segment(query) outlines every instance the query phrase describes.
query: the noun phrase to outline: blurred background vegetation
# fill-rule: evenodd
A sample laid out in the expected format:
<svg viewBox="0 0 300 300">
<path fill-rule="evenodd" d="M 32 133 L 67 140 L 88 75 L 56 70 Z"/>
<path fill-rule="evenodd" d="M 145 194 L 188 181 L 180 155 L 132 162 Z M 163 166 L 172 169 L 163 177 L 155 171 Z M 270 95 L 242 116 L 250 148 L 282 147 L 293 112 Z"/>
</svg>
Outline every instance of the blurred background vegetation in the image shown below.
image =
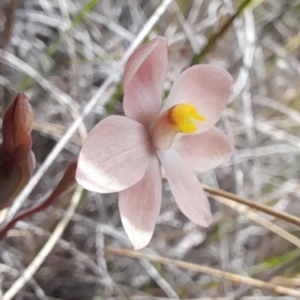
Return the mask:
<svg viewBox="0 0 300 300">
<path fill-rule="evenodd" d="M 122 85 L 120 75 L 128 53 L 142 42 L 158 35 L 167 37 L 169 45 L 169 71 L 165 89 L 167 94 L 173 81 L 185 68 L 196 63 L 210 63 L 227 69 L 235 79 L 232 100 L 218 125 L 225 131 L 237 148 L 231 160 L 214 171 L 199 176 L 203 183 L 250 199 L 254 202 L 300 217 L 300 140 L 299 136 L 300 118 L 300 0 L 294 0 L 99 0 L 0 0 L 0 117 L 17 92 L 26 92 L 34 111 L 33 149 L 37 160 L 37 172 L 42 175 L 22 207 L 29 207 L 44 198 L 60 179 L 66 166 L 78 154 L 84 136 L 97 122 L 108 114 L 122 114 Z M 71 190 L 45 211 L 17 224 L 0 246 L 0 299 L 39 300 L 161 299 L 259 299 L 298 299 L 300 292 L 300 234 L 299 227 L 224 198 L 210 197 L 215 223 L 206 231 L 194 225 L 181 214 L 173 200 L 167 183 L 164 183 L 163 206 L 152 242 L 146 249 L 135 254 L 121 226 L 115 194 L 102 196 L 85 192 L 75 201 Z M 52 246 L 47 243 L 61 223 L 65 219 L 65 231 L 57 236 Z M 38 257 L 39 265 L 26 281 L 22 280 L 22 274 L 30 269 Z M 81 125 L 75 123 L 83 114 L 89 114 Z M 38 255 L 46 247 L 51 254 L 42 257 Z M 70 129 L 79 129 L 69 138 L 65 138 Z M 56 150 L 56 156 L 49 157 Z M 13 284 L 19 279 L 20 285 Z"/>
</svg>

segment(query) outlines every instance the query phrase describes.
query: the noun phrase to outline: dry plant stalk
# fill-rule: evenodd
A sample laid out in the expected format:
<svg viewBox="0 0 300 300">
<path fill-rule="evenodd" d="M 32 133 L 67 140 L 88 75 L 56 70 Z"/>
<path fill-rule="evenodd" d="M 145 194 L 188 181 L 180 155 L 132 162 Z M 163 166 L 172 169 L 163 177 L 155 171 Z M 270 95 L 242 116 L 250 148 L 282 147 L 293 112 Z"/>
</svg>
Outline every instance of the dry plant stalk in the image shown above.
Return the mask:
<svg viewBox="0 0 300 300">
<path fill-rule="evenodd" d="M 12 34 L 14 23 L 15 16 L 15 12 L 18 8 L 20 4 L 20 0 L 11 0 L 5 5 L 4 9 L 4 13 L 6 20 L 4 25 L 3 36 L 3 43 L 2 47 L 5 48 L 8 44 L 10 40 Z"/>
<path fill-rule="evenodd" d="M 144 258 L 152 262 L 164 264 L 169 264 L 177 266 L 177 267 L 196 272 L 203 273 L 231 281 L 231 282 L 241 284 L 241 283 L 246 284 L 260 288 L 271 290 L 278 293 L 287 295 L 295 297 L 300 297 L 300 291 L 299 291 L 279 285 L 262 281 L 260 280 L 223 271 L 209 267 L 188 262 L 168 258 L 139 252 L 133 250 L 125 249 L 117 249 L 106 247 L 105 250 L 107 254 L 119 255 L 139 259 Z"/>
<path fill-rule="evenodd" d="M 266 205 L 252 201 L 248 199 L 244 198 L 232 193 L 223 190 L 215 189 L 209 186 L 203 185 L 204 190 L 213 196 L 219 196 L 247 206 L 254 209 L 258 210 L 275 217 L 295 225 L 300 226 L 300 219 L 297 217 L 287 213 L 278 211 Z"/>
<path fill-rule="evenodd" d="M 60 196 L 71 188 L 75 183 L 75 173 L 77 165 L 77 160 L 70 163 L 65 172 L 62 178 L 56 188 L 52 192 L 49 197 L 47 197 L 45 201 L 43 201 L 32 208 L 26 209 L 17 214 L 5 227 L 0 233 L 0 240 L 5 237 L 9 229 L 11 229 L 17 221 L 21 220 L 39 212 L 45 209 L 54 203 Z"/>
</svg>

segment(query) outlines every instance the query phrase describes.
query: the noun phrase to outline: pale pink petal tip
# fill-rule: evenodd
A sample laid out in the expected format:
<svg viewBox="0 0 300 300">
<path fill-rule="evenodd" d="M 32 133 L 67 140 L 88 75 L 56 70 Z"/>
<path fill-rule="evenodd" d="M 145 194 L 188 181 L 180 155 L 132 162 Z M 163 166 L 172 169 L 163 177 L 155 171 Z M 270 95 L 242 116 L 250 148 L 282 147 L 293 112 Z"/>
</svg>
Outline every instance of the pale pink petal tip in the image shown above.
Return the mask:
<svg viewBox="0 0 300 300">
<path fill-rule="evenodd" d="M 159 37 L 150 41 L 142 46 L 133 53 L 126 64 L 124 72 L 124 92 L 123 107 L 125 115 L 143 124 L 148 127 L 155 121 L 161 109 L 162 93 L 168 67 L 167 46 L 167 39 Z"/>
<path fill-rule="evenodd" d="M 89 134 L 84 143 L 79 156 L 76 174 L 76 179 L 79 184 L 88 190 L 100 193 L 108 193 L 117 192 L 126 189 L 141 180 L 144 175 L 150 160 L 151 154 L 147 133 L 143 125 L 136 122 L 128 118 L 120 116 L 110 116 L 98 123 Z"/>
<path fill-rule="evenodd" d="M 141 249 L 147 246 L 152 238 L 158 216 L 161 208 L 162 190 L 162 183 L 159 163 L 157 158 L 153 158 L 142 180 L 133 186 L 119 193 L 119 207 L 122 223 L 127 234 L 134 247 L 135 251 Z"/>
<path fill-rule="evenodd" d="M 224 109 L 228 103 L 229 97 L 232 91 L 233 80 L 231 75 L 226 70 L 210 65 L 203 64 L 191 67 L 184 71 L 175 81 L 171 89 L 168 100 L 166 102 L 163 108 L 164 111 L 177 104 L 182 103 L 188 103 L 196 107 L 199 114 L 205 117 L 205 121 L 200 123 L 198 132 L 203 132 L 209 129 L 219 120 Z"/>
<path fill-rule="evenodd" d="M 166 173 L 168 182 L 173 195 L 178 206 L 182 213 L 193 222 L 198 225 L 204 227 L 208 227 L 212 221 L 212 217 L 209 203 L 206 195 L 200 183 L 190 167 L 173 148 L 169 150 L 159 153 L 160 160 Z"/>
</svg>

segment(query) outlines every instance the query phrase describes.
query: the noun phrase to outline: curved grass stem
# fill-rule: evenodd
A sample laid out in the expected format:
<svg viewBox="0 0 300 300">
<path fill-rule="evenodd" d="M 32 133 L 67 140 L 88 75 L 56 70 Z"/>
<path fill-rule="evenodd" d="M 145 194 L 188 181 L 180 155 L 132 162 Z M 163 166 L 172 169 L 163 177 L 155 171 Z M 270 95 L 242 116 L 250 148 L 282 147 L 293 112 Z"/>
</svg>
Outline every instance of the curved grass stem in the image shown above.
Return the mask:
<svg viewBox="0 0 300 300">
<path fill-rule="evenodd" d="M 202 186 L 203 188 L 206 192 L 212 196 L 220 196 L 224 198 L 226 198 L 238 203 L 243 204 L 247 206 L 256 210 L 258 210 L 282 220 L 300 227 L 300 218 L 297 217 L 287 213 L 276 210 L 264 204 L 255 202 L 237 195 L 223 190 L 215 189 L 209 186 L 203 185 Z"/>
</svg>

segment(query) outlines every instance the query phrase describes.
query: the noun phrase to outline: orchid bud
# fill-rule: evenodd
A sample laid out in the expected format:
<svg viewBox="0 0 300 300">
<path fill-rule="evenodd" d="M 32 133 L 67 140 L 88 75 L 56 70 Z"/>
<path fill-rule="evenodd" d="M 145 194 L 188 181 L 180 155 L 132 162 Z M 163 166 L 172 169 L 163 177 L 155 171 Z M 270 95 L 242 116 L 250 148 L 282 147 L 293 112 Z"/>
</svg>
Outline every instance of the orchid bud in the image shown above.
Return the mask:
<svg viewBox="0 0 300 300">
<path fill-rule="evenodd" d="M 33 117 L 33 113 L 31 108 L 28 102 L 25 94 L 19 93 L 13 102 L 8 108 L 5 113 L 3 120 L 3 125 L 2 130 L 3 140 L 2 147 L 5 152 L 11 156 L 16 160 L 20 157 L 26 156 L 30 152 L 32 144 L 31 135 Z"/>
<path fill-rule="evenodd" d="M 3 119 L 2 134 L 3 140 L 0 146 L 0 209 L 7 207 L 14 199 L 28 182 L 31 176 L 35 166 L 35 157 L 31 150 L 32 142 L 31 135 L 33 115 L 32 110 L 24 93 L 19 93 L 16 97 L 12 104 L 8 108 L 5 113 Z"/>
</svg>

